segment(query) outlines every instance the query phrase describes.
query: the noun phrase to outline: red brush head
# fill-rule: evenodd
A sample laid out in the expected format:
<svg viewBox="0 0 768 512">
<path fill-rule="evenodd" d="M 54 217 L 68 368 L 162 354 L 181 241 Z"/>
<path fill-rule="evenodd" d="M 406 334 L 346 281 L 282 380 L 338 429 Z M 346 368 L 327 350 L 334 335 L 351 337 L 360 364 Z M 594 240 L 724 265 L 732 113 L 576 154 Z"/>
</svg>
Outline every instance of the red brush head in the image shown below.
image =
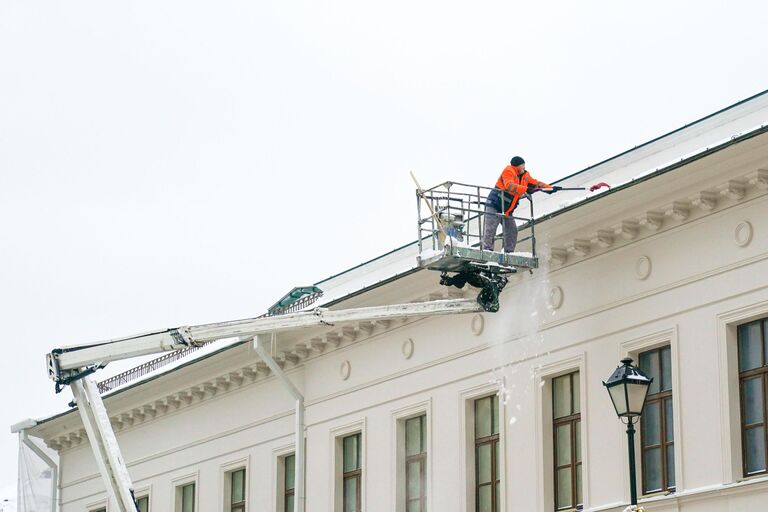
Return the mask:
<svg viewBox="0 0 768 512">
<path fill-rule="evenodd" d="M 601 188 L 606 188 L 610 189 L 610 185 L 607 185 L 609 184 L 602 182 L 600 182 L 588 188 L 590 192 L 592 192 Z"/>
</svg>

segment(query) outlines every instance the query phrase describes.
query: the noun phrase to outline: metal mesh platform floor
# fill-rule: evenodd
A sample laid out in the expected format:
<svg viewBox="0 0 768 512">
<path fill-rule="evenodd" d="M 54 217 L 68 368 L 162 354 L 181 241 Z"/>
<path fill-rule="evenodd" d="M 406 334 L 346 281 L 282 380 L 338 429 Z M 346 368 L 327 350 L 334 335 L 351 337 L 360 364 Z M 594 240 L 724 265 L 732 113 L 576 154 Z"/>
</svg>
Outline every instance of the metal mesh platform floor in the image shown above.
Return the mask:
<svg viewBox="0 0 768 512">
<path fill-rule="evenodd" d="M 486 267 L 490 271 L 501 273 L 513 272 L 522 269 L 533 269 L 538 268 L 538 259 L 527 253 L 507 253 L 483 250 L 477 248 L 446 245 L 443 251 L 422 253 L 417 257 L 419 266 L 432 270 L 451 272 L 458 272 Z"/>
</svg>

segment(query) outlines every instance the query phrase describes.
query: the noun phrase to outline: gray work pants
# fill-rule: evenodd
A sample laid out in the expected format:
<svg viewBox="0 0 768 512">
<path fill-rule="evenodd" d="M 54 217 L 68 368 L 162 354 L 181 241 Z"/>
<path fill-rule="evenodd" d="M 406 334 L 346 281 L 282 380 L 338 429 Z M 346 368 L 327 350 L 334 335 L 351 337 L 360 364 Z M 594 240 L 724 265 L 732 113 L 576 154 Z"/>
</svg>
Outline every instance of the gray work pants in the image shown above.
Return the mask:
<svg viewBox="0 0 768 512">
<path fill-rule="evenodd" d="M 504 247 L 504 252 L 509 253 L 514 252 L 517 240 L 517 234 L 518 232 L 516 223 L 514 219 L 510 217 L 502 217 L 500 213 L 494 208 L 490 206 L 486 206 L 485 211 L 487 213 L 484 217 L 484 229 L 482 246 L 484 250 L 493 250 L 493 244 L 497 229 L 499 224 L 502 223 Z"/>
</svg>

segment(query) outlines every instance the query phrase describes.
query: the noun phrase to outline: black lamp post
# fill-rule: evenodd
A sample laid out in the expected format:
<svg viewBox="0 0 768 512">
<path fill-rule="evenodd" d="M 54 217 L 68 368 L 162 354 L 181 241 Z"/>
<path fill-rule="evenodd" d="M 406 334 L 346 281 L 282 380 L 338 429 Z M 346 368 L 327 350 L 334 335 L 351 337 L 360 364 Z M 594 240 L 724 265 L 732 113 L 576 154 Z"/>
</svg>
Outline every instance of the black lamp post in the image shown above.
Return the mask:
<svg viewBox="0 0 768 512">
<path fill-rule="evenodd" d="M 603 384 L 607 389 L 617 414 L 621 421 L 627 424 L 630 481 L 631 505 L 637 505 L 637 500 L 635 466 L 634 439 L 635 430 L 634 424 L 642 413 L 648 390 L 653 379 L 644 374 L 640 369 L 632 365 L 633 360 L 628 357 L 621 360 L 621 364 Z"/>
</svg>

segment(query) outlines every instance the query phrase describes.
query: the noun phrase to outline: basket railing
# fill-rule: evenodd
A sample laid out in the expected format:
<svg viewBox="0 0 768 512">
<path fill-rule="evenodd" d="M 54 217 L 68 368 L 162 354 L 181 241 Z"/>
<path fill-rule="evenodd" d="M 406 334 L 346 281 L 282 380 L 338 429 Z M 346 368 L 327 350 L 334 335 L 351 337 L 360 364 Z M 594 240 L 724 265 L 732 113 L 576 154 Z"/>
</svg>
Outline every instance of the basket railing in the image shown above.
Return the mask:
<svg viewBox="0 0 768 512">
<path fill-rule="evenodd" d="M 446 244 L 460 243 L 484 251 L 482 243 L 486 220 L 492 216 L 513 219 L 521 231 L 527 231 L 524 236 L 519 236 L 517 240 L 518 244 L 530 242 L 530 250 L 532 257 L 536 258 L 535 224 L 532 198 L 530 194 L 521 195 L 520 201 L 528 201 L 529 217 L 522 216 L 516 213 L 520 206 L 510 215 L 485 210 L 485 206 L 489 194 L 494 188 L 448 181 L 431 188 L 417 192 L 418 232 L 419 253 L 423 253 L 428 250 L 441 251 Z M 500 193 L 503 212 L 509 205 L 508 195 Z M 502 234 L 494 236 L 494 243 L 504 235 L 504 222 L 499 222 Z M 427 202 L 426 208 L 421 201 Z"/>
</svg>

